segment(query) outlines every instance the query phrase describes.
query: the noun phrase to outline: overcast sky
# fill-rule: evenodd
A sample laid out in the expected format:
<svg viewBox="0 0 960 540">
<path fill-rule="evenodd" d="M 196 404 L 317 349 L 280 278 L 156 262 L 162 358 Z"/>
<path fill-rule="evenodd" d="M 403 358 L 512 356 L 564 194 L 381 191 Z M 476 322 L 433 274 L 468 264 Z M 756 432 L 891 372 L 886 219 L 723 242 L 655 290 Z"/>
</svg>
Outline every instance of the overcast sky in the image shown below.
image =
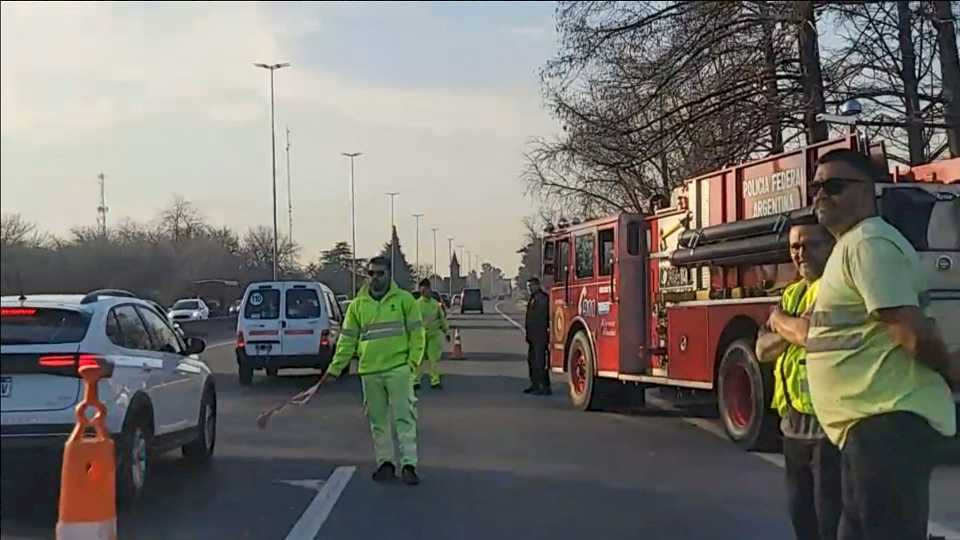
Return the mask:
<svg viewBox="0 0 960 540">
<path fill-rule="evenodd" d="M 251 63 L 290 61 L 293 66 L 276 72 L 280 231 L 286 232 L 284 127 L 290 125 L 295 240 L 303 246 L 302 261 L 307 263 L 338 240 L 349 240 L 349 166 L 341 151 L 364 151 L 357 164 L 358 253 L 368 257 L 387 241 L 390 216 L 386 191 L 398 191 L 397 220 L 405 250 L 413 263 L 415 230 L 412 212 L 426 213 L 421 230 L 421 261 L 432 262 L 432 227 L 439 227 L 440 266 L 445 266 L 448 237 L 514 275 L 523 231 L 520 219 L 535 212 L 518 178 L 526 141 L 555 132 L 555 125 L 541 106 L 537 70 L 556 48 L 552 3 L 236 3 L 2 3 L 2 110 L 0 114 L 0 210 L 20 213 L 49 231 L 64 235 L 72 226 L 96 223 L 97 173 L 106 173 L 109 222 L 152 219 L 178 193 L 194 203 L 209 222 L 239 229 L 270 223 L 269 74 Z"/>
</svg>

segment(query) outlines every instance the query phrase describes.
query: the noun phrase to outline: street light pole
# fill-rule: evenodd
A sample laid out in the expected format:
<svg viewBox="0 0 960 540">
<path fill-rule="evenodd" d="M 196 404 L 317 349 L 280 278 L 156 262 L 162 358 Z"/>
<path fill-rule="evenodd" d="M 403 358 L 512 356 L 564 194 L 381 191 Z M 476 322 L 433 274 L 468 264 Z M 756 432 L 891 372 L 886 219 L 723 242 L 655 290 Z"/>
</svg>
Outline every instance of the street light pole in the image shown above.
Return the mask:
<svg viewBox="0 0 960 540">
<path fill-rule="evenodd" d="M 288 237 L 290 242 L 293 243 L 292 228 L 293 224 L 292 209 L 292 188 L 290 166 L 290 130 L 287 125 L 286 132 L 286 162 L 288 201 Z"/>
<path fill-rule="evenodd" d="M 390 197 L 391 219 L 391 234 L 390 238 L 391 246 L 391 280 L 394 280 L 396 243 L 394 241 L 395 224 L 394 213 L 394 200 L 397 195 L 399 195 L 399 192 L 387 192 L 386 195 Z"/>
<path fill-rule="evenodd" d="M 274 71 L 281 68 L 290 66 L 289 63 L 266 64 L 260 63 L 253 63 L 257 67 L 270 70 L 271 121 L 271 153 L 272 159 L 271 163 L 272 167 L 272 203 L 273 225 L 273 279 L 278 280 L 278 240 L 277 229 L 276 174 L 275 139 L 275 122 L 274 99 Z"/>
<path fill-rule="evenodd" d="M 352 235 L 351 285 L 352 289 L 351 299 L 355 297 L 357 292 L 356 281 L 356 275 L 357 271 L 356 266 L 357 253 L 356 238 L 355 194 L 354 171 L 354 159 L 363 154 L 360 152 L 345 153 L 340 154 L 350 159 L 350 188 Z"/>
<path fill-rule="evenodd" d="M 420 253 L 420 219 L 424 216 L 423 212 L 418 214 L 412 214 L 416 221 L 416 256 L 415 254 L 417 278 L 421 278 L 420 273 L 421 270 L 419 257 Z"/>
</svg>

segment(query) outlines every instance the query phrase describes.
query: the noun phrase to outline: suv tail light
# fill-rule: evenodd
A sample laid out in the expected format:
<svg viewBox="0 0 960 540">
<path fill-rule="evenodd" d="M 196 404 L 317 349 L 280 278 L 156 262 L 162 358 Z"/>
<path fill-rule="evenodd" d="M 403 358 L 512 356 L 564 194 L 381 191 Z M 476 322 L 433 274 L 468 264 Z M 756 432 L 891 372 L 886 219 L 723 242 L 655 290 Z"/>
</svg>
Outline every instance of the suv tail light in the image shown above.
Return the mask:
<svg viewBox="0 0 960 540">
<path fill-rule="evenodd" d="M 103 370 L 103 376 L 108 377 L 112 374 L 113 368 L 113 364 L 103 357 L 90 354 L 77 354 L 73 355 L 50 355 L 40 356 L 36 362 L 40 372 L 61 375 L 75 376 L 79 374 L 79 368 L 86 366 L 95 366 L 99 365 Z"/>
<path fill-rule="evenodd" d="M 245 347 L 245 339 L 244 335 L 242 331 L 238 331 L 236 341 L 236 349 L 244 349 Z"/>
<path fill-rule="evenodd" d="M 320 343 L 319 343 L 321 347 L 330 347 L 329 330 L 322 330 L 320 336 Z"/>
</svg>

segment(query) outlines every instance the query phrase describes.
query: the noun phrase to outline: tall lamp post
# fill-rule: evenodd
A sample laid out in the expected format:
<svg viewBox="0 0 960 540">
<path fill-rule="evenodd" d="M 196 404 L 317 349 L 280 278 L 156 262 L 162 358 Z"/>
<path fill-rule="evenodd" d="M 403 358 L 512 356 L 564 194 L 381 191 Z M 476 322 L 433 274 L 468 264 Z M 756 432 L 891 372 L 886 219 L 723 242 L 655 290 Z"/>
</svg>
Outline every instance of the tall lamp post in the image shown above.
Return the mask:
<svg viewBox="0 0 960 540">
<path fill-rule="evenodd" d="M 356 281 L 356 275 L 357 271 L 356 266 L 357 253 L 356 238 L 356 217 L 354 170 L 354 159 L 363 154 L 360 152 L 345 152 L 340 155 L 350 158 L 350 180 L 351 220 L 352 238 L 351 283 L 352 291 L 351 298 L 355 297 L 357 292 Z"/>
<path fill-rule="evenodd" d="M 452 271 L 453 251 L 453 247 L 452 243 L 454 239 L 453 237 L 448 237 L 448 272 L 449 276 L 448 289 L 448 294 L 452 303 L 453 295 L 453 276 Z"/>
<path fill-rule="evenodd" d="M 271 134 L 272 198 L 273 230 L 273 280 L 278 280 L 278 246 L 277 223 L 277 201 L 275 144 L 274 94 L 274 72 L 278 69 L 290 66 L 290 62 L 272 64 L 254 63 L 253 65 L 270 71 L 271 116 Z"/>
<path fill-rule="evenodd" d="M 433 236 L 433 270 L 435 276 L 439 277 L 439 271 L 437 267 L 437 236 L 438 228 L 432 228 Z"/>
</svg>

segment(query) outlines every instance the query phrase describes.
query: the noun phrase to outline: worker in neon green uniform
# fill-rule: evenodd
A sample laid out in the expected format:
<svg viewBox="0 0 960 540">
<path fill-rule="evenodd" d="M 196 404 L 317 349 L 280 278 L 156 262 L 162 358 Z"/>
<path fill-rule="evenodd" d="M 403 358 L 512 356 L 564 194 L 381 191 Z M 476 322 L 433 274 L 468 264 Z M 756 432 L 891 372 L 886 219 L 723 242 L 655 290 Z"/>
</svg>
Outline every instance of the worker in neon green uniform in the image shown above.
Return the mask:
<svg viewBox="0 0 960 540">
<path fill-rule="evenodd" d="M 841 461 L 839 451 L 826 436 L 815 415 L 806 374 L 806 337 L 809 325 L 809 315 L 816 301 L 819 281 L 834 244 L 833 239 L 825 228 L 816 224 L 792 226 L 789 232 L 789 253 L 801 279 L 787 287 L 782 295 L 780 305 L 771 315 L 757 340 L 756 353 L 761 362 L 775 362 L 774 370 L 775 386 L 771 406 L 780 414 L 789 512 L 797 540 L 836 540 L 842 506 L 841 481 Z"/>
<path fill-rule="evenodd" d="M 420 483 L 416 472 L 417 460 L 417 422 L 416 397 L 410 384 L 411 374 L 418 369 L 424 352 L 425 336 L 421 315 L 413 295 L 399 288 L 390 277 L 390 260 L 385 257 L 373 257 L 366 266 L 369 280 L 349 305 L 333 359 L 323 378 L 337 378 L 356 352 L 360 357 L 358 373 L 361 377 L 365 410 L 369 420 L 378 468 L 372 476 L 375 481 L 382 482 L 394 479 L 396 475 L 394 436 L 395 431 L 399 444 L 401 478 L 405 484 L 414 485 Z"/>
<path fill-rule="evenodd" d="M 449 330 L 444 309 L 440 303 L 433 295 L 429 279 L 423 279 L 419 284 L 420 297 L 416 301 L 422 315 L 426 334 L 426 341 L 425 352 L 423 360 L 428 364 L 431 388 L 436 389 L 442 388 L 439 364 L 442 354 L 444 338 L 449 341 Z M 414 389 L 419 389 L 422 375 L 422 369 L 418 369 L 414 372 L 413 383 Z"/>
</svg>

